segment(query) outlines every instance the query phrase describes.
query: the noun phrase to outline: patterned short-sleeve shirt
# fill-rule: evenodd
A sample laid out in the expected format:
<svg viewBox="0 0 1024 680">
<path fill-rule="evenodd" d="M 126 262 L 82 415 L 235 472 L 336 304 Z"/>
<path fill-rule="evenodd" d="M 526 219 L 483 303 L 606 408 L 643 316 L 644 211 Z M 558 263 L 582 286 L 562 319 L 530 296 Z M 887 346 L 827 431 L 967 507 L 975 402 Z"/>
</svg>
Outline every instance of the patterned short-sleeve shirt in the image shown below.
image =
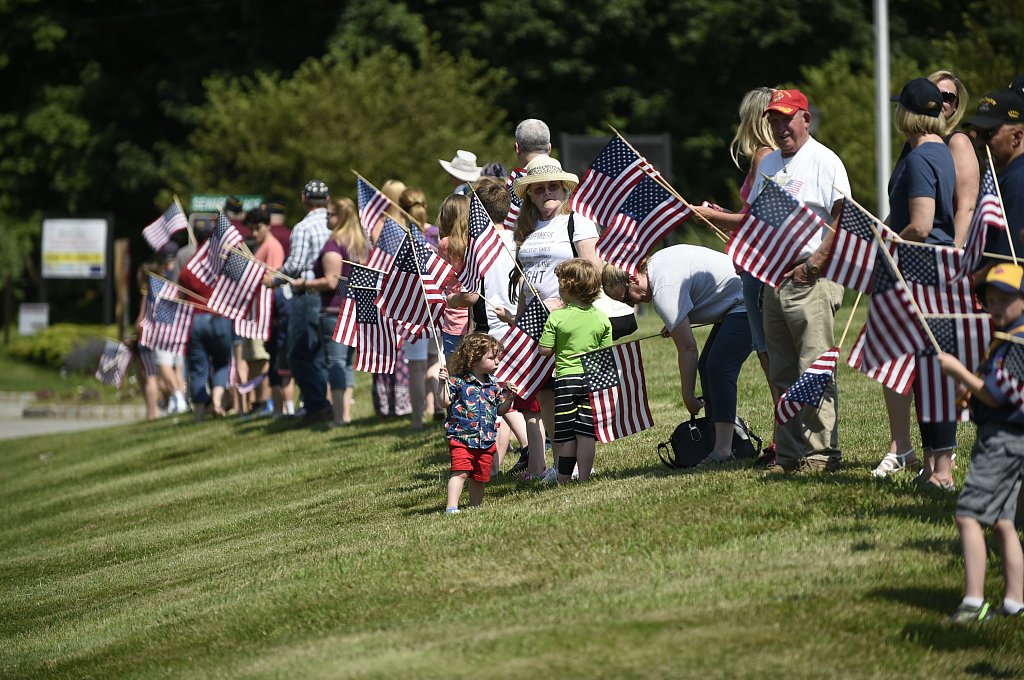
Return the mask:
<svg viewBox="0 0 1024 680">
<path fill-rule="evenodd" d="M 478 380 L 472 373 L 466 376 L 453 376 L 448 379 L 448 388 L 451 402 L 445 424 L 446 436 L 472 448 L 488 449 L 496 442 L 498 409 L 502 401 L 500 385 L 489 375 L 485 381 Z"/>
</svg>

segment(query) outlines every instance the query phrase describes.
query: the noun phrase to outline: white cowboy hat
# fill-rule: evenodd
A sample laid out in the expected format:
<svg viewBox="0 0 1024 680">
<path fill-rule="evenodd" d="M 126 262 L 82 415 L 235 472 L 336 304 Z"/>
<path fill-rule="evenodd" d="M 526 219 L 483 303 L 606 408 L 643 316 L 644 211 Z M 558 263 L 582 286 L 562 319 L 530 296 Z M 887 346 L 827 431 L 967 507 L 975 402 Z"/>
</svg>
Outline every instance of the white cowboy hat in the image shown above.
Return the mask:
<svg viewBox="0 0 1024 680">
<path fill-rule="evenodd" d="M 463 150 L 458 150 L 451 162 L 439 159 L 440 165 L 452 176 L 465 182 L 475 182 L 481 177 L 482 167 L 477 166 L 477 157 L 474 153 Z"/>
<path fill-rule="evenodd" d="M 561 182 L 566 185 L 567 193 L 579 184 L 579 176 L 564 171 L 558 160 L 546 155 L 540 155 L 533 158 L 527 165 L 525 169 L 527 174 L 516 180 L 513 186 L 513 190 L 519 198 L 523 199 L 530 185 L 555 181 Z"/>
</svg>

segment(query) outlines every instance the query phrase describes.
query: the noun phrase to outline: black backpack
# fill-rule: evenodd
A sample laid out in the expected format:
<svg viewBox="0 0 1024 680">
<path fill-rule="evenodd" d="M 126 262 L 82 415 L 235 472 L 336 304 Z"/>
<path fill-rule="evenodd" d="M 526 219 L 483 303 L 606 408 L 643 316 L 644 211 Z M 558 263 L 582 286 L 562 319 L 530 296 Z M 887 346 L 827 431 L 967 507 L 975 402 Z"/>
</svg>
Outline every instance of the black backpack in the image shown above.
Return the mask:
<svg viewBox="0 0 1024 680">
<path fill-rule="evenodd" d="M 671 468 L 689 468 L 698 464 L 713 451 L 715 436 L 715 424 L 705 416 L 698 418 L 692 415 L 690 420 L 682 423 L 675 429 L 669 441 L 658 444 L 658 454 L 663 464 Z M 738 459 L 756 459 L 762 452 L 762 440 L 751 431 L 747 423 L 737 415 L 732 444 L 733 455 Z"/>
</svg>

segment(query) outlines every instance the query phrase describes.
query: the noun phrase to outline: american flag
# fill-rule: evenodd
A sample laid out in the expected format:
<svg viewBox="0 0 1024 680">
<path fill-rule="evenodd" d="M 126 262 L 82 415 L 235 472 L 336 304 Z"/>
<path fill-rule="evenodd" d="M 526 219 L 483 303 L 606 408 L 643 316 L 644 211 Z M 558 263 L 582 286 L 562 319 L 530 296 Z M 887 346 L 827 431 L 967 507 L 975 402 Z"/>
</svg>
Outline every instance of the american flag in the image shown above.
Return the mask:
<svg viewBox="0 0 1024 680">
<path fill-rule="evenodd" d="M 522 201 L 513 190 L 514 182 L 527 174 L 525 169 L 521 168 L 516 168 L 510 174 L 506 181 L 506 188 L 511 198 L 510 208 L 504 220 L 503 224 L 506 229 L 514 229 L 521 207 Z"/>
<path fill-rule="evenodd" d="M 390 217 L 385 217 L 383 228 L 379 234 L 377 242 L 367 262 L 367 266 L 377 269 L 387 270 L 391 265 L 392 260 L 405 239 L 407 231 Z"/>
<path fill-rule="evenodd" d="M 762 190 L 751 206 L 747 215 L 729 240 L 726 250 L 738 267 L 773 287 L 777 287 L 782 283 L 784 274 L 798 258 L 804 246 L 826 225 L 818 216 L 791 196 L 773 180 L 766 180 Z"/>
<path fill-rule="evenodd" d="M 1024 411 L 1024 375 L 1024 346 L 1013 344 L 1008 350 L 995 370 L 995 378 L 996 384 L 1008 398 L 1011 404 L 1019 410 Z"/>
<path fill-rule="evenodd" d="M 359 216 L 365 232 L 368 238 L 390 202 L 384 195 L 360 177 L 357 177 L 357 193 Z"/>
<path fill-rule="evenodd" d="M 595 159 L 572 195 L 571 204 L 573 210 L 601 225 L 609 225 L 622 204 L 633 189 L 646 175 L 646 170 L 652 169 L 647 160 L 635 153 L 623 139 L 615 136 L 604 148 Z"/>
<path fill-rule="evenodd" d="M 862 370 L 872 369 L 906 354 L 913 354 L 931 345 L 918 318 L 918 313 L 910 293 L 898 280 L 892 265 L 887 258 L 876 258 L 876 266 L 872 284 L 872 291 L 864 333 L 864 341 L 861 357 Z"/>
<path fill-rule="evenodd" d="M 981 180 L 976 207 L 964 246 L 963 259 L 957 278 L 968 276 L 979 267 L 985 250 L 989 228 L 1007 230 L 1007 225 L 998 196 L 995 178 L 990 163 L 986 168 Z"/>
<path fill-rule="evenodd" d="M 341 289 L 339 290 L 340 308 L 338 320 L 332 338 L 337 343 L 349 346 L 357 346 L 358 323 L 373 323 L 379 311 L 373 303 L 380 288 L 381 272 L 359 265 L 352 265 L 348 280 L 339 282 Z"/>
<path fill-rule="evenodd" d="M 590 397 L 596 434 L 599 442 L 606 443 L 638 433 L 653 426 L 653 419 L 648 402 L 642 358 L 638 341 L 632 341 L 585 354 L 580 358 L 589 382 Z"/>
<path fill-rule="evenodd" d="M 173 234 L 187 227 L 187 220 L 175 201 L 165 211 L 160 217 L 143 229 L 142 234 L 154 251 L 158 251 L 169 242 Z"/>
<path fill-rule="evenodd" d="M 503 252 L 504 245 L 487 212 L 477 196 L 473 195 L 471 199 L 468 222 L 468 241 L 462 270 L 459 274 L 459 280 L 464 290 L 478 290 L 480 280 Z"/>
<path fill-rule="evenodd" d="M 602 259 L 634 275 L 641 260 L 645 258 L 660 239 L 691 216 L 691 210 L 650 177 L 644 177 L 632 190 L 607 225 L 597 244 L 597 252 Z"/>
<path fill-rule="evenodd" d="M 824 391 L 832 380 L 838 361 L 840 351 L 838 347 L 832 347 L 815 360 L 801 375 L 780 397 L 775 407 L 775 416 L 778 423 L 785 423 L 797 415 L 803 407 L 809 405 L 819 409 L 824 397 Z"/>
<path fill-rule="evenodd" d="M 202 284 L 211 288 L 217 283 L 217 279 L 224 264 L 223 250 L 228 247 L 237 247 L 244 242 L 242 236 L 223 213 L 221 213 L 211 234 L 188 263 L 186 267 Z"/>
<path fill-rule="evenodd" d="M 195 307 L 177 302 L 177 291 L 171 284 L 155 276 L 149 276 L 145 315 L 142 322 L 139 342 L 143 346 L 153 350 L 164 351 L 180 356 L 184 356 L 189 337 Z"/>
<path fill-rule="evenodd" d="M 98 368 L 95 373 L 95 378 L 105 384 L 120 387 L 126 374 L 131 361 L 131 352 L 127 345 L 116 341 L 107 340 L 99 360 Z"/>
<path fill-rule="evenodd" d="M 240 395 L 244 395 L 253 392 L 258 385 L 263 381 L 266 376 L 262 373 L 243 383 L 237 385 L 237 390 Z"/>
<path fill-rule="evenodd" d="M 455 276 L 453 268 L 430 250 L 424 239 L 416 239 L 417 230 L 413 230 L 409 237 L 404 240 L 393 260 L 391 269 L 385 276 L 376 303 L 384 316 L 397 322 L 404 329 L 408 337 L 424 337 L 432 328 L 443 312 L 445 297 L 441 287 L 445 280 Z"/>
<path fill-rule="evenodd" d="M 959 407 L 956 382 L 942 373 L 933 349 L 917 357 L 918 375 L 915 391 L 918 417 L 921 422 L 945 422 L 968 419 L 966 411 Z M 941 350 L 956 357 L 972 372 L 976 370 L 983 359 L 992 337 L 992 320 L 980 315 L 958 318 L 925 318 Z M 970 293 L 968 289 L 966 303 L 971 304 Z M 957 294 L 951 292 L 951 297 Z"/>
<path fill-rule="evenodd" d="M 548 310 L 539 296 L 534 296 L 507 332 L 503 339 L 504 350 L 501 362 L 495 372 L 495 377 L 501 382 L 509 382 L 518 386 L 520 399 L 528 400 L 551 377 L 555 364 L 555 356 L 543 357 L 539 354 L 539 339 L 549 315 Z"/>
<path fill-rule="evenodd" d="M 213 312 L 234 320 L 244 319 L 248 314 L 251 303 L 262 283 L 265 269 L 262 263 L 245 257 L 238 253 L 230 252 L 215 284 L 207 305 Z"/>
<path fill-rule="evenodd" d="M 879 254 L 879 242 L 871 229 L 876 220 L 852 201 L 844 201 L 838 224 L 833 249 L 829 260 L 821 272 L 822 276 L 840 285 L 857 290 L 863 293 L 869 293 L 876 259 Z M 879 224 L 875 228 L 889 247 L 896 235 L 893 231 L 884 225 Z"/>
<path fill-rule="evenodd" d="M 252 299 L 250 303 L 244 318 L 234 320 L 233 325 L 236 334 L 241 337 L 265 341 L 269 340 L 271 319 L 272 315 L 274 291 L 266 287 L 260 287 Z"/>
<path fill-rule="evenodd" d="M 336 342 L 359 348 L 354 363 L 354 369 L 365 372 L 390 374 L 394 372 L 398 348 L 403 344 L 393 321 L 384 318 L 374 303 L 380 284 L 381 273 L 363 266 L 354 265 L 342 294 L 340 311 L 333 338 Z"/>
<path fill-rule="evenodd" d="M 846 362 L 851 368 L 855 368 L 882 385 L 905 396 L 912 389 L 916 375 L 916 357 L 912 354 L 906 354 L 882 363 L 870 370 L 863 365 L 862 358 L 865 334 L 863 329 L 854 344 Z"/>
</svg>

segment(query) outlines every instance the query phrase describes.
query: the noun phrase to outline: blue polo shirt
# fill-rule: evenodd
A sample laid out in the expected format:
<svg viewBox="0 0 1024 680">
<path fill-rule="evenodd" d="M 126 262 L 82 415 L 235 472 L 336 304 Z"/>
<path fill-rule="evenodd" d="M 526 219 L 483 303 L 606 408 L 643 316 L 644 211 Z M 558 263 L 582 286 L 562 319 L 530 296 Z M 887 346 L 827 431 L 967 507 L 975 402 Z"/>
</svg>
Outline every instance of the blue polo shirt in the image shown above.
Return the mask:
<svg viewBox="0 0 1024 680">
<path fill-rule="evenodd" d="M 921 197 L 932 198 L 935 202 L 935 210 L 931 232 L 926 239 L 927 243 L 952 246 L 954 242 L 954 218 L 953 201 L 956 177 L 951 153 L 944 142 L 927 142 L 913 149 L 899 160 L 889 181 L 890 226 L 898 233 L 910 224 L 910 199 Z"/>
</svg>

